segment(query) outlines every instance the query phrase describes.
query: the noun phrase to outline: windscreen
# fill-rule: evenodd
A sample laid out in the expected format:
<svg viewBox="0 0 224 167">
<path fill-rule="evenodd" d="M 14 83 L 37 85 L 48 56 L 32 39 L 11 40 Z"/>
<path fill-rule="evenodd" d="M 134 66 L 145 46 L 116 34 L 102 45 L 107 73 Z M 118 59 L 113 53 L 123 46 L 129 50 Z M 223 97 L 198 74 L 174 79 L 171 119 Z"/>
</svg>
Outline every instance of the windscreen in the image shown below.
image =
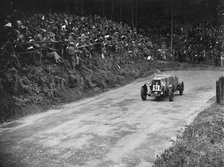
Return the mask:
<svg viewBox="0 0 224 167">
<path fill-rule="evenodd" d="M 161 83 L 161 81 L 159 80 L 153 80 L 152 83 L 152 85 L 160 85 Z"/>
</svg>

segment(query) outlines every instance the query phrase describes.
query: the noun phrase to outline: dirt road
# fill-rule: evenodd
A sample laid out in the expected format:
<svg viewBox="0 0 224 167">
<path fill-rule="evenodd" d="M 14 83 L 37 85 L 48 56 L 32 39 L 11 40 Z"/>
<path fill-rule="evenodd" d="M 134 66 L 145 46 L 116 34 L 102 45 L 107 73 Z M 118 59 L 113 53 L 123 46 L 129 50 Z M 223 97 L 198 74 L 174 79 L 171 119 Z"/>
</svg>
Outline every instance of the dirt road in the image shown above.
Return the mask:
<svg viewBox="0 0 224 167">
<path fill-rule="evenodd" d="M 185 90 L 183 96 L 175 95 L 173 103 L 166 99 L 157 101 L 149 97 L 147 101 L 142 101 L 140 97 L 140 87 L 147 79 L 140 79 L 126 86 L 116 89 L 110 91 L 97 96 L 68 104 L 63 106 L 59 109 L 31 116 L 12 122 L 0 126 L 0 166 L 37 167 L 138 167 L 146 167 L 151 166 L 153 161 L 158 154 L 171 144 L 171 139 L 175 139 L 178 130 L 191 122 L 200 110 L 208 104 L 208 100 L 215 95 L 215 81 L 221 76 L 223 72 L 211 71 L 175 71 L 174 73 L 185 82 Z M 151 80 L 152 76 L 147 78 Z"/>
</svg>

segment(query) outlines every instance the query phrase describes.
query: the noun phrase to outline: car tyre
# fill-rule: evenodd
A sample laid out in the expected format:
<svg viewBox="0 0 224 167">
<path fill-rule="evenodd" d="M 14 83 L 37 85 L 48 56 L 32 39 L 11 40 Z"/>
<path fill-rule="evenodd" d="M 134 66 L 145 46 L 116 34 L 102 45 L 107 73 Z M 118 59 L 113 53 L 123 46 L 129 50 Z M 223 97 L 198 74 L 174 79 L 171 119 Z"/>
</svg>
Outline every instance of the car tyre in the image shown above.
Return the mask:
<svg viewBox="0 0 224 167">
<path fill-rule="evenodd" d="M 141 87 L 141 97 L 144 102 L 146 99 L 147 93 L 147 89 L 145 85 Z"/>
<path fill-rule="evenodd" d="M 181 82 L 179 92 L 180 95 L 183 95 L 184 87 L 184 82 Z"/>
<path fill-rule="evenodd" d="M 173 101 L 174 93 L 172 89 L 169 89 L 169 101 Z"/>
</svg>

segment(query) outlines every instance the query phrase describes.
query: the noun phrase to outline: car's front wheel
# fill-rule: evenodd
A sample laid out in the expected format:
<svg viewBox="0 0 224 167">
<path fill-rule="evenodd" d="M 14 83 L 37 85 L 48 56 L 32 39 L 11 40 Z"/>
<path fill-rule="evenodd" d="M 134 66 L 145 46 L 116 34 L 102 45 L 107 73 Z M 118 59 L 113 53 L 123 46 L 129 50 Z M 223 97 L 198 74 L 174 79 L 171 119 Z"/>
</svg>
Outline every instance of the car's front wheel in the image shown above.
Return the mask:
<svg viewBox="0 0 224 167">
<path fill-rule="evenodd" d="M 143 101 L 146 100 L 147 94 L 147 89 L 145 85 L 141 87 L 141 97 Z"/>
</svg>

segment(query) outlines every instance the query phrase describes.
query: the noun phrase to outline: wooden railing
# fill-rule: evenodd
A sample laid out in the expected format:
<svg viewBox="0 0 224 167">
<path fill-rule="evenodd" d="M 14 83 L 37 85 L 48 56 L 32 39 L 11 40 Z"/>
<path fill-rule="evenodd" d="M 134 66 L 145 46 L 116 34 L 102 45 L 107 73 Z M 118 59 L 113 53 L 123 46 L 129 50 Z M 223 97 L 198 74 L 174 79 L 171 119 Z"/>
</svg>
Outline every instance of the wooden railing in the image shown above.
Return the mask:
<svg viewBox="0 0 224 167">
<path fill-rule="evenodd" d="M 224 77 L 222 77 L 224 76 L 220 77 L 218 81 L 216 81 L 216 100 L 217 104 L 224 104 Z"/>
</svg>

